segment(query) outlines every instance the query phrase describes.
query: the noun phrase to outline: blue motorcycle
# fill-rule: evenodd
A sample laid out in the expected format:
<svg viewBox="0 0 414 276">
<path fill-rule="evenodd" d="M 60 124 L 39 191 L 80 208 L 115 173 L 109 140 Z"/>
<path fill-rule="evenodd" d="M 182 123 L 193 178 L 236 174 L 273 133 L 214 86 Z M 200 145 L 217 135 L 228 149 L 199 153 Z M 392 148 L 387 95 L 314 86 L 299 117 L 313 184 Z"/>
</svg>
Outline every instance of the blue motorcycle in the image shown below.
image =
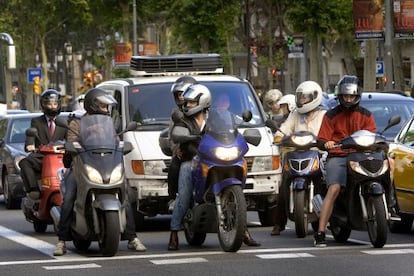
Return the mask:
<svg viewBox="0 0 414 276">
<path fill-rule="evenodd" d="M 241 246 L 246 228 L 246 203 L 243 191 L 247 175 L 247 163 L 244 157 L 248 150 L 248 143 L 257 146 L 261 140 L 260 132 L 256 129 L 246 129 L 242 135 L 236 127 L 236 123 L 240 126 L 252 119 L 251 111 L 244 112 L 242 118 L 225 110 L 219 110 L 211 109 L 208 115 L 205 134 L 201 138 L 197 154 L 193 160 L 193 172 L 194 198 L 193 205 L 188 211 L 183 220 L 186 240 L 191 245 L 203 245 L 207 233 L 218 233 L 219 242 L 223 250 L 227 252 L 237 252 Z M 176 127 L 173 134 L 175 138 L 179 136 L 183 139 L 200 139 L 200 137 L 191 137 L 187 128 Z"/>
</svg>

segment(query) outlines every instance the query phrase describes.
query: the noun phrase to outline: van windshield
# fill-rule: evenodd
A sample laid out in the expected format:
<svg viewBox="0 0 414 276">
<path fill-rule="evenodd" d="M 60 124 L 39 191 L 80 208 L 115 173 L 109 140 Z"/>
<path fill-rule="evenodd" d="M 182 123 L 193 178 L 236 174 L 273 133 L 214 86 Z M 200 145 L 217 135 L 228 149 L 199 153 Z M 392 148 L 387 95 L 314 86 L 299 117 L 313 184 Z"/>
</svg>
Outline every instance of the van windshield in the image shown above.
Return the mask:
<svg viewBox="0 0 414 276">
<path fill-rule="evenodd" d="M 169 124 L 172 111 L 176 106 L 170 90 L 172 83 L 153 83 L 151 84 L 142 84 L 129 87 L 128 100 L 128 121 L 132 120 L 141 124 L 141 127 L 149 126 L 163 128 Z M 246 123 L 241 120 L 238 122 L 247 127 L 253 127 L 264 124 L 263 111 L 259 108 L 260 104 L 257 97 L 253 94 L 254 92 L 248 84 L 243 82 L 215 82 L 199 82 L 205 85 L 210 89 L 212 96 L 212 100 L 211 107 L 214 108 L 227 110 L 241 118 L 243 111 L 248 110 L 252 111 L 252 120 Z"/>
</svg>

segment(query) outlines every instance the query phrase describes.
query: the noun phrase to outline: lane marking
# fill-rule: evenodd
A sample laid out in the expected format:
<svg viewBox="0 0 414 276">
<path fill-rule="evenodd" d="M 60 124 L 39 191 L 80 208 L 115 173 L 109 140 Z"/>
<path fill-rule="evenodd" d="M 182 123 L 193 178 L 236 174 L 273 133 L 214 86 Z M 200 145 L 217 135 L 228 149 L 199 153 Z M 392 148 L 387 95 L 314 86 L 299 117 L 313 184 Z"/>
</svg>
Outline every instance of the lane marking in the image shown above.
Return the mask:
<svg viewBox="0 0 414 276">
<path fill-rule="evenodd" d="M 386 250 L 379 250 L 361 251 L 361 252 L 366 254 L 373 255 L 386 255 L 403 254 L 414 254 L 414 249 L 388 249 L 390 250 L 384 249 Z"/>
<path fill-rule="evenodd" d="M 208 262 L 207 259 L 198 257 L 200 258 L 190 258 L 172 259 L 153 260 L 150 260 L 153 264 L 160 265 L 180 264 L 196 263 L 207 262 Z"/>
<path fill-rule="evenodd" d="M 295 258 L 300 258 L 311 257 L 315 257 L 314 255 L 307 253 L 284 253 L 280 254 L 267 254 L 255 255 L 259 258 L 264 259 L 278 259 Z"/>
<path fill-rule="evenodd" d="M 71 265 L 53 266 L 44 266 L 42 267 L 46 270 L 61 270 L 78 269 L 95 268 L 100 268 L 101 266 L 94 263 L 89 264 Z"/>
</svg>

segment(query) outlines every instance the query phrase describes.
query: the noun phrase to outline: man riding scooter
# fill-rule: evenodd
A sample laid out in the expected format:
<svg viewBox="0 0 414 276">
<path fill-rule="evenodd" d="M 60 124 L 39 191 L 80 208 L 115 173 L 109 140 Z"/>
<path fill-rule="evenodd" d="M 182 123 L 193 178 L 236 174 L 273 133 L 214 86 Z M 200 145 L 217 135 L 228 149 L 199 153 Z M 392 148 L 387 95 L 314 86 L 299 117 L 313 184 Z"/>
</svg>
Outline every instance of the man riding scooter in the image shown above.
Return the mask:
<svg viewBox="0 0 414 276">
<path fill-rule="evenodd" d="M 31 119 L 31 128 L 37 129 L 38 133 L 33 142 L 33 138 L 26 137 L 25 146 L 25 150 L 30 153 L 27 157 L 20 161 L 19 165 L 21 169 L 21 176 L 23 181 L 24 187 L 29 199 L 36 200 L 40 198 L 40 192 L 38 182 L 42 166 L 43 154 L 34 151 L 41 145 L 46 145 L 50 143 L 65 139 L 67 129 L 55 125 L 55 120 L 61 111 L 61 96 L 59 92 L 52 89 L 47 89 L 40 96 L 40 105 L 44 115 Z"/>
</svg>

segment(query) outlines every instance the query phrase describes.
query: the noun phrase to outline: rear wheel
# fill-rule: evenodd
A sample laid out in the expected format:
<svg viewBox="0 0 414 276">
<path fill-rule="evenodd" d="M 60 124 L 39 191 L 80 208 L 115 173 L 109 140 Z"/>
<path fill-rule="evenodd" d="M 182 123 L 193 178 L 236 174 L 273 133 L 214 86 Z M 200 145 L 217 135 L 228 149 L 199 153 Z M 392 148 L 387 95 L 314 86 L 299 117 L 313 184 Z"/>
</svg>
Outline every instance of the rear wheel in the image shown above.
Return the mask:
<svg viewBox="0 0 414 276">
<path fill-rule="evenodd" d="M 367 225 L 369 237 L 372 244 L 375 248 L 382 248 L 385 244 L 387 240 L 387 236 L 388 226 L 386 216 L 387 211 L 382 196 L 370 196 L 367 201 L 367 208 L 368 218 Z"/>
<path fill-rule="evenodd" d="M 273 226 L 275 223 L 275 214 L 276 208 L 269 208 L 268 205 L 264 211 L 258 211 L 258 215 L 259 219 L 260 222 L 263 227 Z"/>
<path fill-rule="evenodd" d="M 296 234 L 298 238 L 303 238 L 307 235 L 308 227 L 308 220 L 307 213 L 305 209 L 305 190 L 295 190 L 294 193 L 294 212 L 295 228 Z"/>
<path fill-rule="evenodd" d="M 76 249 L 84 252 L 88 250 L 91 244 L 91 242 L 90 240 L 74 239 L 73 238 L 73 243 Z"/>
<path fill-rule="evenodd" d="M 235 252 L 239 250 L 242 244 L 243 237 L 246 230 L 246 203 L 244 195 L 242 190 L 240 186 L 236 185 L 232 185 L 225 188 L 221 193 L 220 198 L 221 196 L 222 211 L 223 219 L 219 220 L 218 233 L 220 244 L 223 250 L 227 252 Z"/>
<path fill-rule="evenodd" d="M 104 256 L 112 256 L 116 254 L 118 250 L 120 238 L 120 226 L 119 224 L 120 220 L 117 211 L 102 211 L 100 218 L 100 224 L 101 234 L 99 238 L 99 245 L 101 252 Z"/>
<path fill-rule="evenodd" d="M 330 227 L 331 232 L 336 242 L 338 242 L 343 243 L 347 241 L 350 236 L 351 232 L 351 229 L 344 227 L 338 226 L 334 224 L 331 224 Z"/>
<path fill-rule="evenodd" d="M 411 232 L 413 222 L 413 218 L 405 215 L 401 215 L 401 221 L 397 222 L 398 221 L 390 221 L 389 227 L 391 232 L 394 233 L 407 233 Z"/>
<path fill-rule="evenodd" d="M 193 229 L 193 222 L 191 210 L 189 210 L 186 215 L 185 219 L 184 220 L 184 231 L 186 239 L 188 244 L 194 246 L 199 246 L 203 244 L 206 238 L 206 233 L 199 232 L 195 232 L 191 229 Z"/>
<path fill-rule="evenodd" d="M 48 224 L 42 221 L 40 221 L 34 220 L 33 223 L 34 228 L 35 232 L 40 233 L 44 233 L 46 231 Z"/>
<path fill-rule="evenodd" d="M 2 183 L 3 187 L 4 200 L 5 206 L 8 209 L 14 209 L 18 208 L 19 205 L 20 207 L 20 200 L 14 199 L 9 188 L 9 183 L 7 179 L 7 175 L 3 175 Z"/>
</svg>

